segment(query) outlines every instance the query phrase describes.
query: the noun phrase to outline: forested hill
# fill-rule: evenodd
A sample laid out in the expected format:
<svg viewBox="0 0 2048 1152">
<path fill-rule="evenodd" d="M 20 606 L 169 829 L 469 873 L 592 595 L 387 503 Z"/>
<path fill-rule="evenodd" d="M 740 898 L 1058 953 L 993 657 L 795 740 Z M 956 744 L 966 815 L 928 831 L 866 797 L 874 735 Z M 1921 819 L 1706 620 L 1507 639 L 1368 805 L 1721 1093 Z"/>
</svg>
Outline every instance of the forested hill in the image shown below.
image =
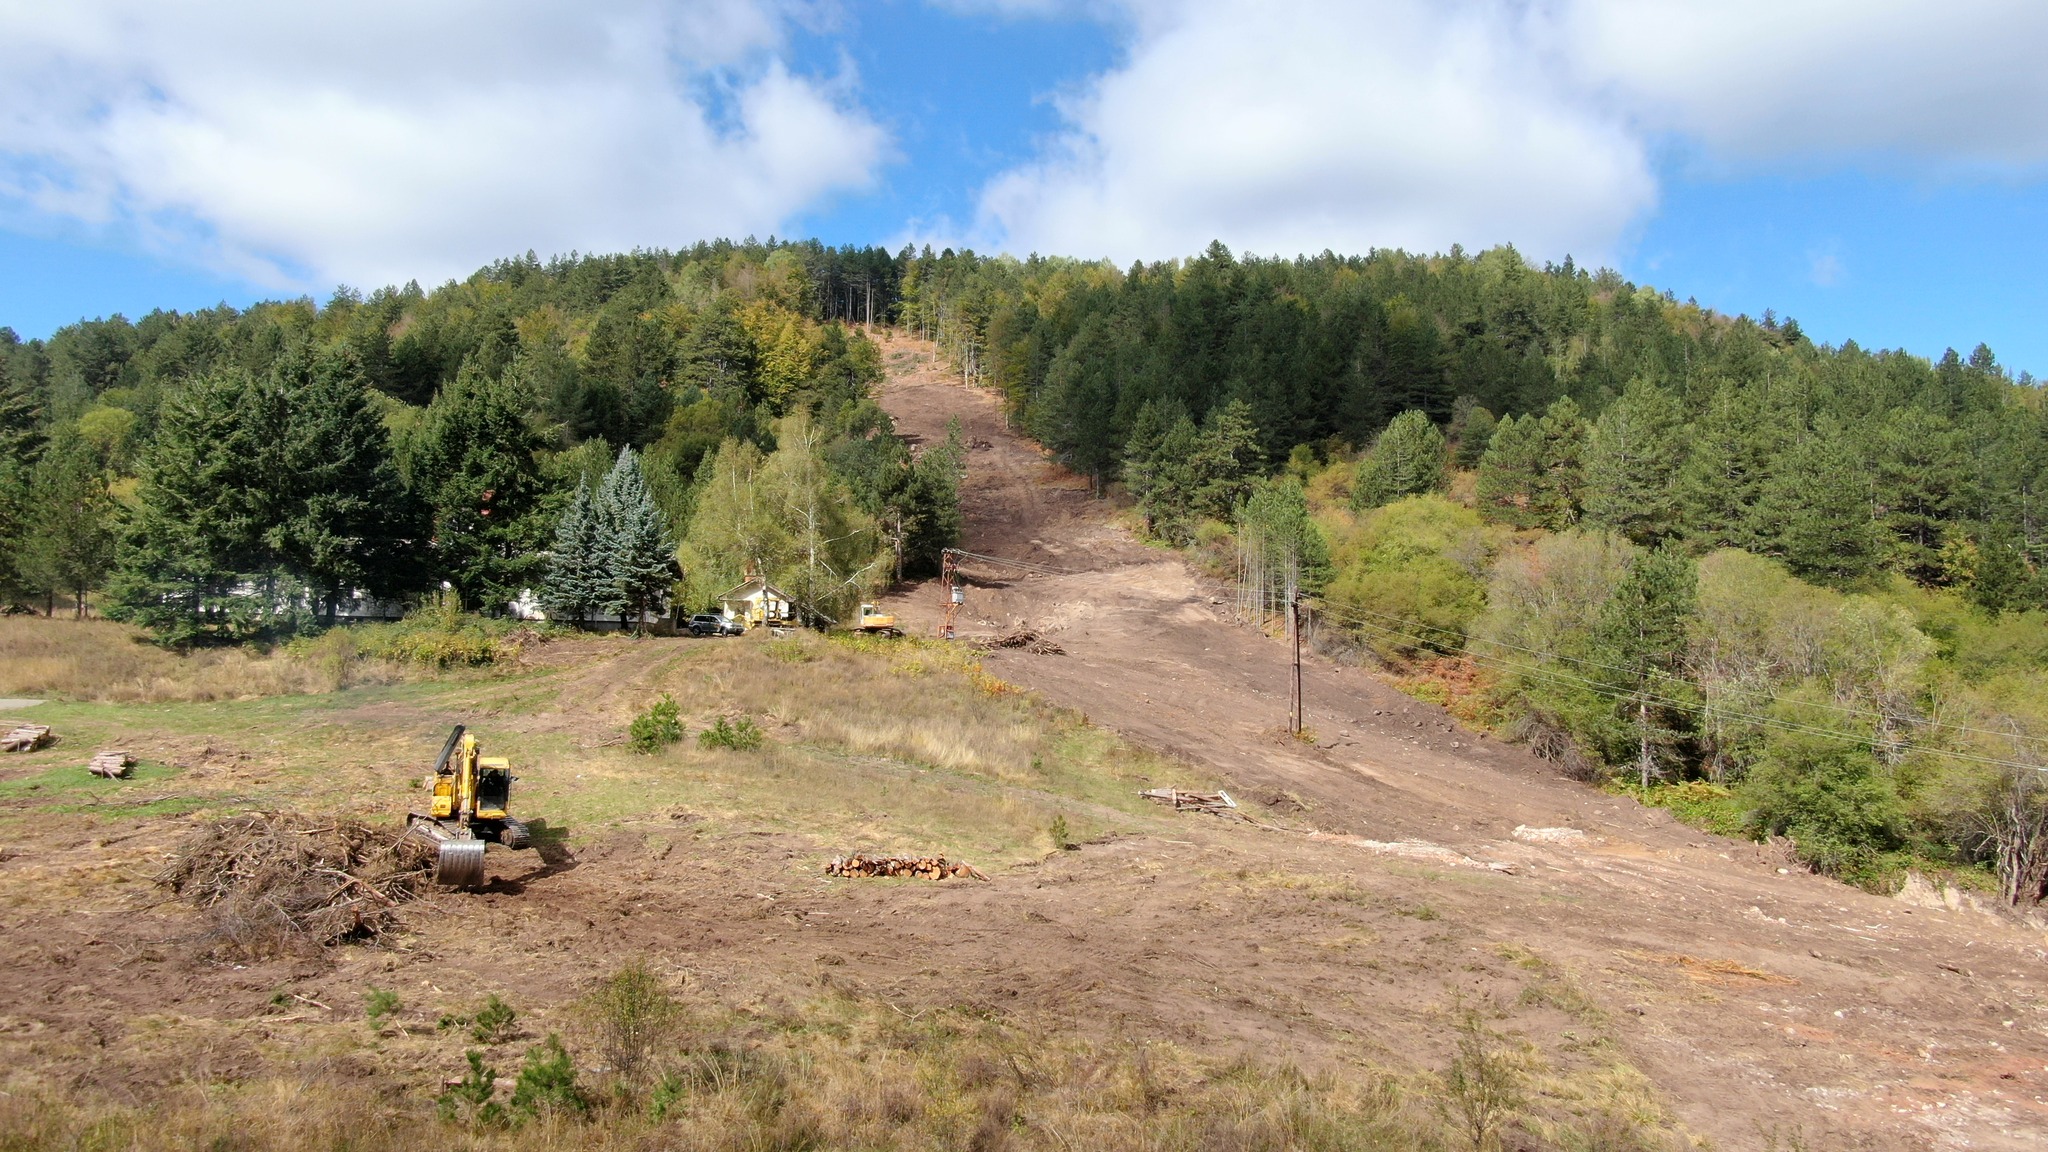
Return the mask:
<svg viewBox="0 0 2048 1152">
<path fill-rule="evenodd" d="M 884 251 L 754 242 L 609 256 L 505 260 L 428 293 L 416 284 L 334 297 L 81 322 L 27 343 L 0 328 L 0 604 L 100 603 L 174 641 L 288 633 L 361 591 L 408 602 L 447 585 L 464 607 L 498 613 L 523 589 L 537 589 L 558 617 L 617 616 L 679 600 L 699 609 L 756 561 L 821 619 L 900 571 L 931 565 L 957 529 L 956 456 L 940 444 L 916 459 L 867 394 L 882 373 L 877 348 L 850 320 L 890 314 L 899 261 Z M 602 557 L 604 532 L 561 533 L 570 507 L 638 540 L 632 563 Z M 559 572 L 576 538 L 591 555 Z"/>
<path fill-rule="evenodd" d="M 2031 379 L 2011 377 L 1984 346 L 1930 360 L 1904 352 L 1815 345 L 1791 319 L 1729 317 L 1573 264 L 1533 268 L 1509 248 L 1423 258 L 1396 252 L 1286 260 L 1238 259 L 1218 245 L 1196 260 L 1116 269 L 1099 264 L 951 256 L 913 261 L 903 276 L 903 320 L 935 335 L 968 373 L 996 383 L 1037 434 L 1075 468 L 1104 481 L 1120 477 L 1148 405 L 1167 427 L 1183 416 L 1195 424 L 1241 400 L 1265 458 L 1275 467 L 1303 448 L 1321 458 L 1369 446 L 1397 413 L 1419 410 L 1451 436 L 1467 468 L 1479 462 L 1499 419 L 1519 416 L 1504 466 L 1516 472 L 1494 508 L 1508 519 L 1557 527 L 1603 517 L 1641 543 L 1678 537 L 1700 549 L 1728 543 L 1787 558 L 1800 573 L 1840 581 L 1892 567 L 1925 582 L 1967 579 L 1989 555 L 1988 601 L 2024 600 L 2019 569 L 2035 569 L 2044 546 L 2037 492 L 2048 464 L 2048 433 Z M 1554 456 L 1547 492 L 1541 453 Z M 1527 444 L 1536 421 L 1548 431 Z"/>
</svg>

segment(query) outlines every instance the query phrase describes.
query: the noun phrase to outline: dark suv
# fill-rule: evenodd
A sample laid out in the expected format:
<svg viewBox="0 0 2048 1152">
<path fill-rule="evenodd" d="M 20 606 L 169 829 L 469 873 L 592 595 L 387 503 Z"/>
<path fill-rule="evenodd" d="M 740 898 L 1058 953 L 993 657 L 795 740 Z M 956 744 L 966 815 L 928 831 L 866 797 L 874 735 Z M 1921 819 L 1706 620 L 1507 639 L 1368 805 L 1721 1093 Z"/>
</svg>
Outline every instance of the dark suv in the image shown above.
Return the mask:
<svg viewBox="0 0 2048 1152">
<path fill-rule="evenodd" d="M 689 618 L 687 626 L 692 635 L 701 637 L 708 636 L 738 635 L 744 632 L 744 624 L 736 619 L 731 619 L 715 613 L 694 614 Z"/>
</svg>

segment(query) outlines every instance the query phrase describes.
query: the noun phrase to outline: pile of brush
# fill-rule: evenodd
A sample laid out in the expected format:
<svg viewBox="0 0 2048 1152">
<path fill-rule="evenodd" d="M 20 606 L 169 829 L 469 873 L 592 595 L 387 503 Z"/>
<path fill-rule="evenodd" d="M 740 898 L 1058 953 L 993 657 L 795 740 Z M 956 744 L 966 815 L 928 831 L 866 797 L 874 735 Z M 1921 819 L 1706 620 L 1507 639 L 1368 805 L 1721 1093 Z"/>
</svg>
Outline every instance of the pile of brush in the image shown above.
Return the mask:
<svg viewBox="0 0 2048 1152">
<path fill-rule="evenodd" d="M 379 831 L 360 823 L 283 812 L 254 814 L 213 823 L 195 832 L 178 849 L 159 882 L 206 914 L 209 940 L 216 950 L 252 957 L 355 940 L 371 940 L 401 927 L 397 909 L 427 885 L 433 860 L 432 848 L 404 838 L 401 830 Z"/>
<path fill-rule="evenodd" d="M 1032 654 L 1045 655 L 1065 655 L 1064 649 L 1032 629 L 1021 628 L 994 636 L 980 638 L 970 642 L 972 646 L 983 651 L 992 651 L 1000 649 L 1019 649 Z"/>
<path fill-rule="evenodd" d="M 904 877 L 940 880 L 969 877 L 986 881 L 988 877 L 969 864 L 949 861 L 944 857 L 874 857 L 863 854 L 857 854 L 847 857 L 836 857 L 826 865 L 825 871 L 828 875 L 852 877 Z"/>
</svg>

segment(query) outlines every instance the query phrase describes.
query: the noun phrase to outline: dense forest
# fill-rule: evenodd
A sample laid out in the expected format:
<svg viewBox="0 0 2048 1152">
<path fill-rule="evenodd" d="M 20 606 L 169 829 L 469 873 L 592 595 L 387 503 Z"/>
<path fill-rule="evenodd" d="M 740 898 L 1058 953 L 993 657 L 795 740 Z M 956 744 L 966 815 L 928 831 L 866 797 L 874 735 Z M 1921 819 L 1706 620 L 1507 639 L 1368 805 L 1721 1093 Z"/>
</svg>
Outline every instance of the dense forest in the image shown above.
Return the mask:
<svg viewBox="0 0 2048 1152">
<path fill-rule="evenodd" d="M 407 602 L 445 593 L 466 608 L 498 613 L 527 590 L 561 619 L 633 618 L 674 605 L 700 609 L 758 561 L 820 621 L 898 573 L 931 567 L 958 530 L 957 453 L 942 445 L 914 454 L 867 395 L 881 373 L 877 349 L 854 323 L 893 309 L 896 260 L 884 251 L 755 242 L 613 256 L 505 260 L 429 293 L 416 285 L 306 300 L 82 322 L 28 343 L 0 328 L 0 587 L 7 602 L 83 610 L 95 592 L 109 615 L 142 623 L 170 642 L 271 636 L 317 625 L 360 596 Z"/>
<path fill-rule="evenodd" d="M 704 604 L 758 561 L 821 621 L 899 573 L 928 570 L 959 531 L 957 445 L 911 451 L 868 395 L 881 364 L 862 327 L 887 322 L 934 340 L 965 381 L 989 386 L 1061 462 L 1132 504 L 1134 525 L 1237 584 L 1239 608 L 1257 622 L 1301 595 L 1321 642 L 1383 661 L 1408 688 L 1532 746 L 1568 772 L 1634 791 L 1719 831 L 1788 838 L 1815 867 L 1877 885 L 1906 867 L 1953 868 L 2027 904 L 2048 891 L 2048 542 L 2036 494 L 2048 478 L 2048 422 L 2032 379 L 2009 374 L 1987 348 L 1936 357 L 1813 343 L 1790 318 L 1727 316 L 1571 262 L 1537 268 L 1513 250 L 1241 260 L 1218 244 L 1192 260 L 1133 265 L 753 242 L 619 256 L 505 260 L 446 286 L 86 322 L 27 343 L 0 329 L 0 591 L 11 604 L 101 606 L 176 643 L 304 630 L 357 592 L 414 601 L 438 595 L 492 613 L 528 588 L 557 616 L 593 618 Z"/>
<path fill-rule="evenodd" d="M 1218 244 L 1191 261 L 1132 265 L 922 254 L 902 271 L 900 321 L 939 340 L 964 377 L 999 388 L 1014 415 L 1072 468 L 1133 499 L 1142 531 L 1185 547 L 1238 585 L 1240 608 L 1261 620 L 1301 593 L 1325 641 L 1376 654 L 1418 692 L 1531 745 L 1572 773 L 1626 787 L 1721 831 L 1788 837 L 1814 866 L 1877 885 L 1911 865 L 1979 869 L 2010 903 L 2037 903 L 2048 890 L 2048 542 L 2038 495 L 2048 483 L 2048 420 L 2033 380 L 2004 371 L 1988 348 L 1936 358 L 1813 343 L 1792 319 L 1731 317 L 1572 263 L 1535 268 L 1513 250 L 1240 260 Z"/>
</svg>

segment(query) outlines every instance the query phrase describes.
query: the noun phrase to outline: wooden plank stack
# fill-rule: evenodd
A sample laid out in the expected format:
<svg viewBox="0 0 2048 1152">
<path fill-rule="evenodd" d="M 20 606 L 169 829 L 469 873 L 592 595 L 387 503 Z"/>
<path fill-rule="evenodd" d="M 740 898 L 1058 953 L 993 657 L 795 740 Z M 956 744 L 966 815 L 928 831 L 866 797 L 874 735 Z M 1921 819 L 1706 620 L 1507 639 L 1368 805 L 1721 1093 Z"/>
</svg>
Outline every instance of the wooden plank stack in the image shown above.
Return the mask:
<svg viewBox="0 0 2048 1152">
<path fill-rule="evenodd" d="M 846 857 L 836 857 L 825 866 L 827 875 L 851 877 L 904 877 L 940 880 L 969 877 L 986 881 L 988 877 L 972 866 L 963 862 L 950 862 L 944 857 L 875 857 L 862 854 Z"/>
<path fill-rule="evenodd" d="M 1169 804 L 1177 810 L 1190 810 L 1222 815 L 1233 812 L 1238 806 L 1225 790 L 1212 793 L 1188 791 L 1170 788 L 1139 791 L 1139 795 L 1157 802 Z"/>
<path fill-rule="evenodd" d="M 135 763 L 135 758 L 124 750 L 106 750 L 95 754 L 87 767 L 88 772 L 93 775 L 108 779 L 126 779 Z"/>
<path fill-rule="evenodd" d="M 11 730 L 4 736 L 0 736 L 0 751 L 11 752 L 32 752 L 48 741 L 52 730 L 48 725 L 23 724 Z"/>
</svg>

